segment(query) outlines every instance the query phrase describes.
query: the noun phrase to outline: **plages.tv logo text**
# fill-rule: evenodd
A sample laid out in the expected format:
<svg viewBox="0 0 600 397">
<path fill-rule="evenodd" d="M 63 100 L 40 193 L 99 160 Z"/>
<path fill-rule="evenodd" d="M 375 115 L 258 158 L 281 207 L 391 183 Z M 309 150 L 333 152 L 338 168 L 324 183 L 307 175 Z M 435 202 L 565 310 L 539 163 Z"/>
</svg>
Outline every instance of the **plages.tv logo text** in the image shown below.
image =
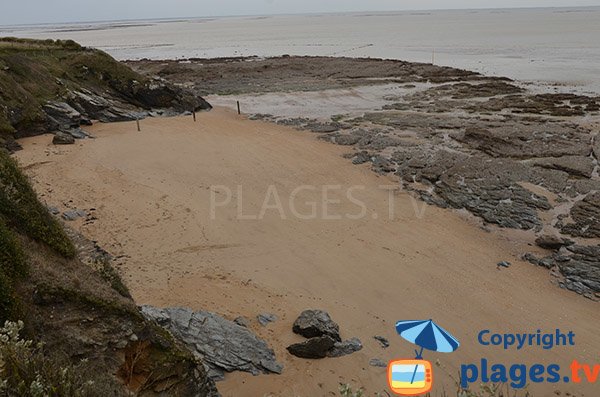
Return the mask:
<svg viewBox="0 0 600 397">
<path fill-rule="evenodd" d="M 406 359 L 394 360 L 389 363 L 388 368 L 388 383 L 391 390 L 396 394 L 402 396 L 416 396 L 430 392 L 433 386 L 434 375 L 432 366 L 430 362 L 423 359 L 423 353 L 425 349 L 432 351 L 444 353 L 450 353 L 455 351 L 460 345 L 457 339 L 450 334 L 431 320 L 421 321 L 411 320 L 413 321 L 399 321 L 396 325 L 396 329 L 400 336 L 409 342 L 419 347 L 421 351 L 415 350 L 416 356 L 414 360 Z"/>
<path fill-rule="evenodd" d="M 600 364 L 582 363 L 576 359 L 572 360 L 567 371 L 558 363 L 528 365 L 520 363 L 509 365 L 491 362 L 483 357 L 478 363 L 462 364 L 460 373 L 462 389 L 468 389 L 473 383 L 487 383 L 508 384 L 515 389 L 525 388 L 530 383 L 572 383 L 579 384 L 584 382 L 596 383 L 600 376 Z M 540 329 L 533 333 L 495 333 L 486 329 L 478 333 L 478 341 L 482 346 L 507 350 L 513 349 L 519 351 L 534 348 L 545 350 L 549 350 L 559 346 L 575 346 L 576 335 L 573 331 L 563 332 L 558 329 L 552 332 L 543 333 Z"/>
</svg>

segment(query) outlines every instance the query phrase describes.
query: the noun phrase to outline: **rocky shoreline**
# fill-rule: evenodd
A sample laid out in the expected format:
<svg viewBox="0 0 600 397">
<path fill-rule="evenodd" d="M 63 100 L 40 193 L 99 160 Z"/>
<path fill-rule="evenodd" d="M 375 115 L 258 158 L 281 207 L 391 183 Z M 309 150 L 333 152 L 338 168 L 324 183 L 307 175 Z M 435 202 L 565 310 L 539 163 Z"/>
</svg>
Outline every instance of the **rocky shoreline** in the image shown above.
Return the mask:
<svg viewBox="0 0 600 397">
<path fill-rule="evenodd" d="M 600 119 L 600 98 L 561 92 L 550 87 L 530 86 L 501 77 L 488 77 L 472 72 L 439 66 L 387 60 L 308 57 L 282 57 L 262 59 L 193 59 L 185 61 L 140 61 L 127 63 L 134 69 L 149 76 L 158 76 L 200 94 L 222 94 L 215 100 L 241 99 L 251 118 L 271 121 L 320 134 L 321 139 L 352 149 L 348 156 L 354 164 L 370 163 L 376 173 L 397 175 L 403 186 L 428 203 L 442 207 L 465 210 L 478 217 L 488 226 L 524 230 L 539 236 L 574 239 L 576 243 L 571 249 L 591 255 L 568 253 L 570 260 L 552 265 L 560 279 L 560 285 L 598 301 L 600 297 L 600 259 L 594 253 L 600 241 L 600 178 L 598 170 Z M 361 96 L 361 87 L 371 87 L 379 91 L 378 104 L 366 112 L 351 104 L 340 114 L 336 108 L 326 117 L 303 113 L 301 97 L 309 90 Z M 302 116 L 291 117 L 293 105 L 277 103 L 268 113 L 262 112 L 261 101 L 278 99 L 278 95 L 288 95 L 290 102 L 298 98 L 297 114 Z"/>
</svg>

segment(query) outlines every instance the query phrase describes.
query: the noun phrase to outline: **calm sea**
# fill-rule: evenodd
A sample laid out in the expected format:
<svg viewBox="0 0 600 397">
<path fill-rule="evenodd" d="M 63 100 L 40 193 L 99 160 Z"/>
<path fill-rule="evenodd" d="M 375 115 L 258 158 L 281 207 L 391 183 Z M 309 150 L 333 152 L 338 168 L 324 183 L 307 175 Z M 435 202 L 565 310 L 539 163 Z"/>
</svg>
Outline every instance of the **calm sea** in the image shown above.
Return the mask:
<svg viewBox="0 0 600 397">
<path fill-rule="evenodd" d="M 359 13 L 255 17 L 191 18 L 174 20 L 157 20 L 0 27 L 0 36 L 73 39 L 85 45 L 102 49 L 119 59 L 178 59 L 192 57 L 257 56 L 269 56 L 286 54 L 392 58 L 412 61 L 427 62 L 469 69 L 492 75 L 501 75 L 525 81 L 534 81 L 558 86 L 563 91 L 575 91 L 600 94 L 600 7 L 586 8 L 561 8 Z"/>
</svg>

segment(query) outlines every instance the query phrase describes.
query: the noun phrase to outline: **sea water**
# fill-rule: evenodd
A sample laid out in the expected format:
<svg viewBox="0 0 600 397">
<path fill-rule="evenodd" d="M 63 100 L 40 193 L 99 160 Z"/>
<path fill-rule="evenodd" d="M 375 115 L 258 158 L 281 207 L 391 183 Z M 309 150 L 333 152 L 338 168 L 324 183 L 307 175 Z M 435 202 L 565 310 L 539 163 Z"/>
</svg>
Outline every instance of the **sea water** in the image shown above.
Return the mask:
<svg viewBox="0 0 600 397">
<path fill-rule="evenodd" d="M 457 67 L 492 75 L 507 76 L 519 80 L 553 85 L 561 90 L 600 94 L 600 7 L 556 8 L 388 12 L 203 18 L 193 16 L 172 20 L 155 20 L 18 26 L 0 27 L 0 36 L 69 39 L 104 50 L 120 60 L 148 58 L 153 59 L 180 59 L 193 57 L 274 56 L 283 54 L 389 58 Z"/>
</svg>

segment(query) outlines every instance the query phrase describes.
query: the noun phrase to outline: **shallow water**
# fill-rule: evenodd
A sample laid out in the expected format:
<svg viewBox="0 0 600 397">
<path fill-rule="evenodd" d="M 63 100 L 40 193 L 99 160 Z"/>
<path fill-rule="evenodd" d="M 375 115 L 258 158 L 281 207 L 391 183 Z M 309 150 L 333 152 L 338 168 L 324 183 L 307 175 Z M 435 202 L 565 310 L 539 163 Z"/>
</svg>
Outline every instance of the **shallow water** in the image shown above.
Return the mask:
<svg viewBox="0 0 600 397">
<path fill-rule="evenodd" d="M 391 58 L 422 62 L 430 62 L 474 70 L 491 75 L 502 75 L 521 80 L 557 85 L 561 91 L 600 93 L 600 7 L 570 8 L 479 10 L 334 14 L 283 16 L 137 21 L 29 26 L 0 27 L 0 36 L 73 39 L 85 45 L 101 48 L 119 59 L 137 59 L 141 58 L 166 59 L 198 57 L 298 55 L 318 55 Z"/>
</svg>

